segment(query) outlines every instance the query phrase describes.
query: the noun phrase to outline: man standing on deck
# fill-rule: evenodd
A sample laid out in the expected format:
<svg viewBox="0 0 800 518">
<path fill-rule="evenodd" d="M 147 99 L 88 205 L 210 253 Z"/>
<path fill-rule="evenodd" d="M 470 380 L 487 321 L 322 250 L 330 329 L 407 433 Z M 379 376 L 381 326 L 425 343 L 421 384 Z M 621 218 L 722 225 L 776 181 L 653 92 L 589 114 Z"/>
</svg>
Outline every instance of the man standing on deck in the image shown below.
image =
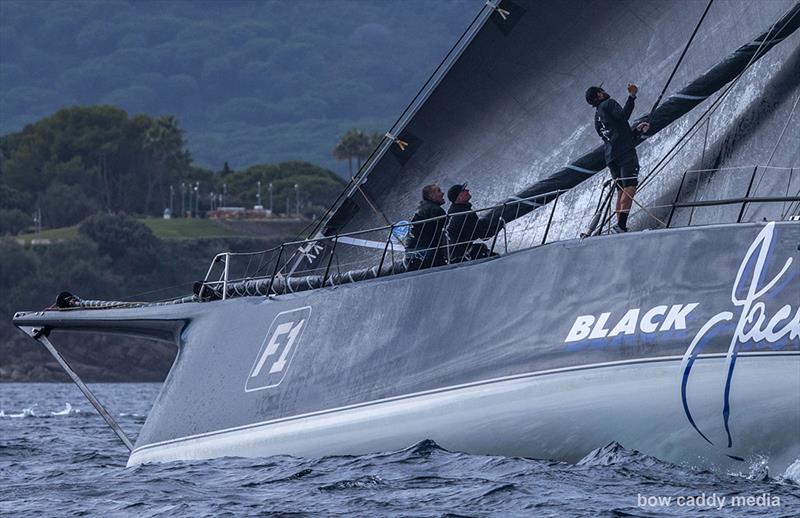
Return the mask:
<svg viewBox="0 0 800 518">
<path fill-rule="evenodd" d="M 588 103 L 596 108 L 595 117 L 595 129 L 604 142 L 605 150 L 605 160 L 617 187 L 617 196 L 616 211 L 618 224 L 611 231 L 617 233 L 627 231 L 627 220 L 638 183 L 639 162 L 635 148 L 637 135 L 649 132 L 649 123 L 640 123 L 635 130 L 631 128 L 628 121 L 632 113 L 638 89 L 635 84 L 627 84 L 629 95 L 624 108 L 600 87 L 593 86 L 587 89 L 585 96 Z"/>
<path fill-rule="evenodd" d="M 412 225 L 405 245 L 406 251 L 405 263 L 407 271 L 422 269 L 446 264 L 446 243 L 444 243 L 443 231 L 445 224 L 445 212 L 442 206 L 444 202 L 444 193 L 438 185 L 433 184 L 424 186 L 422 192 L 422 199 L 411 221 Z M 440 217 L 432 221 L 423 221 Z"/>
</svg>

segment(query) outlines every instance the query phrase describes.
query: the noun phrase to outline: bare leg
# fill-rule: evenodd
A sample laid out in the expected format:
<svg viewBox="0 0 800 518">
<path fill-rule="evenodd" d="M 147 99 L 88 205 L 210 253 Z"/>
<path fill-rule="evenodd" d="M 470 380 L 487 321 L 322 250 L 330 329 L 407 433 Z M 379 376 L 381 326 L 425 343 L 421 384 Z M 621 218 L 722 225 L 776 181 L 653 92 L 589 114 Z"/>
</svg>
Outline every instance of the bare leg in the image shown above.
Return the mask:
<svg viewBox="0 0 800 518">
<path fill-rule="evenodd" d="M 637 188 L 636 186 L 630 186 L 618 190 L 618 194 L 616 207 L 617 216 L 620 228 L 627 230 L 627 218 L 631 208 L 633 199 L 635 195 Z"/>
</svg>

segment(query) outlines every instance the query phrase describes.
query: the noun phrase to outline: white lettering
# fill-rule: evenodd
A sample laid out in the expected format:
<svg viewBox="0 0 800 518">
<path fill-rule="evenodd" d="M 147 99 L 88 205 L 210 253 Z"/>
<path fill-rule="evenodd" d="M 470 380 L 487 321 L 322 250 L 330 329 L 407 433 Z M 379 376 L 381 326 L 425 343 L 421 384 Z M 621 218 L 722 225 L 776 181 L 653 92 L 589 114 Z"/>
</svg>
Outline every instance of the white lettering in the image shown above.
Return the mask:
<svg viewBox="0 0 800 518">
<path fill-rule="evenodd" d="M 681 507 L 691 507 L 721 510 L 726 507 L 780 507 L 780 497 L 765 492 L 758 495 L 737 495 L 728 497 L 714 493 L 710 494 L 703 493 L 699 495 L 681 495 L 676 497 L 651 495 L 643 495 L 639 493 L 636 498 L 637 507 L 666 507 L 674 505 Z"/>
<path fill-rule="evenodd" d="M 610 316 L 610 312 L 605 312 L 600 315 L 592 330 L 591 334 L 589 335 L 589 339 L 603 338 L 608 334 L 609 330 L 604 327 L 606 324 Z"/>
<path fill-rule="evenodd" d="M 616 336 L 622 333 L 630 335 L 635 333 L 640 310 L 638 308 L 629 310 L 611 331 L 608 335 L 610 337 Z"/>
<path fill-rule="evenodd" d="M 760 300 L 777 284 L 788 270 L 793 261 L 792 257 L 787 258 L 779 272 L 766 283 L 761 282 L 765 272 L 765 265 L 773 238 L 775 223 L 770 221 L 761 231 L 750 246 L 741 263 L 731 290 L 731 302 L 741 310 L 735 330 L 732 335 L 726 357 L 727 382 L 725 386 L 725 402 L 728 402 L 730 382 L 739 347 L 751 340 L 758 344 L 774 343 L 788 336 L 790 340 L 800 336 L 800 306 L 793 319 L 788 319 L 793 310 L 790 305 L 783 305 L 766 325 L 767 311 L 765 302 Z M 733 311 L 722 311 L 708 320 L 696 334 L 683 357 L 682 366 L 684 376 L 688 376 L 690 369 L 690 361 L 697 355 L 695 351 L 704 336 L 715 326 L 720 323 L 735 320 Z M 751 279 L 742 280 L 747 270 L 751 270 Z M 682 397 L 686 400 L 685 382 L 682 386 Z M 686 413 L 691 422 L 691 412 L 686 407 Z M 785 322 L 783 329 L 777 329 L 780 322 Z M 746 294 L 740 299 L 738 295 L 743 290 Z M 728 413 L 724 417 L 727 430 Z M 693 424 L 698 433 L 703 433 Z"/>
<path fill-rule="evenodd" d="M 269 372 L 271 374 L 283 370 L 289 353 L 306 319 L 302 319 L 291 331 L 288 337 L 287 343 L 279 359 L 271 368 Z"/>
<path fill-rule="evenodd" d="M 645 495 L 637 494 L 637 507 L 666 507 L 671 506 L 673 497 L 667 496 Z"/>
<path fill-rule="evenodd" d="M 766 309 L 764 302 L 758 301 L 772 289 L 786 272 L 793 261 L 792 257 L 787 258 L 780 272 L 760 289 L 758 287 L 764 274 L 765 264 L 773 237 L 774 223 L 769 223 L 761 232 L 750 246 L 741 264 L 731 292 L 731 300 L 734 305 L 743 308 L 729 351 L 729 356 L 737 343 L 744 343 L 750 340 L 759 341 L 776 342 L 787 335 L 791 339 L 800 337 L 800 306 L 794 318 L 787 323 L 783 329 L 776 329 L 778 323 L 788 318 L 792 310 L 791 306 L 783 306 L 764 328 Z M 738 299 L 737 293 L 741 290 L 743 282 L 742 278 L 752 257 L 756 252 L 758 253 L 746 291 L 744 299 Z M 750 331 L 745 331 L 745 326 L 751 324 Z"/>
<path fill-rule="evenodd" d="M 653 322 L 653 318 L 657 316 L 664 316 L 668 309 L 668 305 L 660 305 L 648 310 L 643 316 L 640 325 L 640 329 L 645 333 L 652 333 L 657 330 L 659 323 L 657 322 Z"/>
<path fill-rule="evenodd" d="M 582 340 L 588 336 L 591 331 L 591 326 L 595 320 L 592 315 L 578 316 L 566 338 L 565 342 L 572 342 Z"/>
<path fill-rule="evenodd" d="M 293 322 L 287 322 L 279 325 L 274 331 L 269 343 L 257 364 L 251 376 L 252 377 L 257 377 L 263 367 L 265 362 L 268 357 L 276 353 L 278 349 L 278 338 L 282 335 L 292 331 Z"/>
<path fill-rule="evenodd" d="M 671 307 L 661 326 L 660 331 L 666 331 L 670 329 L 681 330 L 686 330 L 686 318 L 690 312 L 696 308 L 700 303 L 691 303 L 684 306 L 680 304 Z"/>
</svg>

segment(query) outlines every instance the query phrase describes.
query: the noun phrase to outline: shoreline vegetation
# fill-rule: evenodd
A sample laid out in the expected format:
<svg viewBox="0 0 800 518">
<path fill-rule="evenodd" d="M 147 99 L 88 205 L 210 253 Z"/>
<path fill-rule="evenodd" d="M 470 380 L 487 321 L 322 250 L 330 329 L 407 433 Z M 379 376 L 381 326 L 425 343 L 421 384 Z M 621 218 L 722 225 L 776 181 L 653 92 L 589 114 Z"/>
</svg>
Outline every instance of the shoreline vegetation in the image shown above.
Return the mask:
<svg viewBox="0 0 800 518">
<path fill-rule="evenodd" d="M 100 104 L 118 106 L 129 113 L 172 114 L 186 131 L 194 163 L 207 168 L 220 168 L 224 159 L 237 170 L 248 164 L 280 162 L 300 158 L 343 174 L 347 168 L 330 153 L 335 141 L 353 126 L 371 131 L 387 129 L 417 91 L 482 5 L 474 0 L 405 0 L 400 8 L 392 2 L 329 2 L 302 0 L 287 2 L 280 0 L 205 2 L 110 0 L 3 0 L 0 4 L 0 112 L 0 134 L 19 131 L 26 125 L 53 113 L 61 107 Z"/>
<path fill-rule="evenodd" d="M 10 321 L 15 311 L 41 309 L 51 305 L 60 291 L 70 291 L 83 298 L 111 300 L 126 299 L 161 300 L 191 293 L 192 282 L 202 279 L 210 261 L 218 251 L 253 251 L 266 249 L 295 238 L 313 219 L 318 218 L 346 184 L 336 173 L 302 161 L 253 165 L 237 172 L 227 165 L 217 172 L 195 166 L 186 148 L 182 130 L 173 117 L 128 116 L 126 112 L 111 105 L 65 108 L 17 133 L 0 136 L 0 285 L 0 382 L 68 381 L 54 360 L 37 344 L 14 327 Z M 120 337 L 67 334 L 55 337 L 65 356 L 86 381 L 162 381 L 176 354 L 174 345 Z M 226 211 L 247 209 L 246 217 L 227 218 Z"/>
<path fill-rule="evenodd" d="M 385 2 L 227 2 L 200 8 L 190 2 L 7 0 L 0 2 L 0 112 L 0 364 L 0 381 L 66 380 L 41 347 L 10 325 L 14 311 L 47 308 L 62 289 L 82 297 L 109 299 L 175 286 L 187 286 L 153 294 L 159 297 L 189 293 L 191 282 L 201 279 L 213 255 L 222 250 L 244 251 L 264 249 L 293 238 L 334 200 L 345 184 L 341 176 L 354 171 L 387 128 L 439 62 L 477 10 L 472 0 L 440 2 L 409 0 L 400 8 Z M 57 341 L 80 374 L 90 381 L 162 380 L 175 353 L 156 344 L 67 334 Z M 255 204 L 279 217 L 253 221 L 220 221 L 205 217 L 213 208 L 237 206 L 252 209 Z M 171 220 L 162 219 L 166 208 L 171 208 Z"/>
</svg>

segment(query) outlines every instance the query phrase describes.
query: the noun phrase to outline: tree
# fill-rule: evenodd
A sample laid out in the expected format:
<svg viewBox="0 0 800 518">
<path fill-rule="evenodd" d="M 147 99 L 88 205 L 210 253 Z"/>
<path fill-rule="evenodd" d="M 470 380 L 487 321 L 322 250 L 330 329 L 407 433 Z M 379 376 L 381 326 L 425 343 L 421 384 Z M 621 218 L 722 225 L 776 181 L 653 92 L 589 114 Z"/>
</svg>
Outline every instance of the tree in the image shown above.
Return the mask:
<svg viewBox="0 0 800 518">
<path fill-rule="evenodd" d="M 360 129 L 353 128 L 344 134 L 340 139 L 333 151 L 334 156 L 339 160 L 348 160 L 348 168 L 350 177 L 353 177 L 353 158 L 357 158 L 357 169 L 360 169 L 361 163 L 364 157 L 365 149 L 369 147 L 370 138 Z"/>
<path fill-rule="evenodd" d="M 76 186 L 53 183 L 41 197 L 40 204 L 42 208 L 44 220 L 48 227 L 54 228 L 73 225 L 80 222 L 97 211 L 99 207 L 95 201 L 86 195 L 82 189 Z"/>
<path fill-rule="evenodd" d="M 22 211 L 28 211 L 32 210 L 32 197 L 29 193 L 14 189 L 1 183 L 0 184 L 0 209 L 18 209 Z"/>
<path fill-rule="evenodd" d="M 258 181 L 262 183 L 262 201 L 265 206 L 269 203 L 269 185 L 272 184 L 273 208 L 276 213 L 287 213 L 286 200 L 288 196 L 292 208 L 295 201 L 294 185 L 298 184 L 301 197 L 307 203 L 315 207 L 326 207 L 341 191 L 346 186 L 341 177 L 330 171 L 307 162 L 297 161 L 289 161 L 273 165 L 257 165 L 235 172 L 225 178 L 228 195 L 226 199 L 229 205 L 252 205 L 255 201 Z"/>
<path fill-rule="evenodd" d="M 32 217 L 17 209 L 0 209 L 0 236 L 9 234 L 11 235 L 15 235 L 24 230 L 32 224 Z"/>
<path fill-rule="evenodd" d="M 126 272 L 127 276 L 126 280 L 131 286 L 135 285 L 137 280 L 154 274 L 160 271 L 164 262 L 164 255 L 162 251 L 162 244 L 147 226 L 136 220 L 123 215 L 113 215 L 97 214 L 83 221 L 78 230 L 79 234 L 88 237 L 97 244 L 99 254 L 108 256 L 111 260 L 115 269 Z"/>
<path fill-rule="evenodd" d="M 38 194 L 55 185 L 68 186 L 80 189 L 97 211 L 102 208 L 109 213 L 160 214 L 167 201 L 167 186 L 187 174 L 192 159 L 185 149 L 183 131 L 171 115 L 155 118 L 142 114 L 129 118 L 123 110 L 109 106 L 84 106 L 59 110 L 54 115 L 27 126 L 21 132 L 3 136 L 0 140 L 0 151 L 3 155 L 0 198 L 9 193 Z M 0 199 L 0 207 L 28 211 L 32 196 L 26 200 L 12 195 L 15 200 L 13 208 Z M 50 224 L 63 222 L 57 217 L 50 219 Z M 155 196 L 161 196 L 161 203 L 156 203 Z"/>
<path fill-rule="evenodd" d="M 189 167 L 191 160 L 188 152 L 183 149 L 185 144 L 183 130 L 179 128 L 176 119 L 170 115 L 164 115 L 153 121 L 145 132 L 143 146 L 145 151 L 149 152 L 153 166 L 147 169 L 148 185 L 144 206 L 144 213 L 150 213 L 150 204 L 154 187 L 158 185 L 160 198 L 164 206 L 165 198 L 164 177 L 168 172 L 183 171 Z"/>
</svg>

